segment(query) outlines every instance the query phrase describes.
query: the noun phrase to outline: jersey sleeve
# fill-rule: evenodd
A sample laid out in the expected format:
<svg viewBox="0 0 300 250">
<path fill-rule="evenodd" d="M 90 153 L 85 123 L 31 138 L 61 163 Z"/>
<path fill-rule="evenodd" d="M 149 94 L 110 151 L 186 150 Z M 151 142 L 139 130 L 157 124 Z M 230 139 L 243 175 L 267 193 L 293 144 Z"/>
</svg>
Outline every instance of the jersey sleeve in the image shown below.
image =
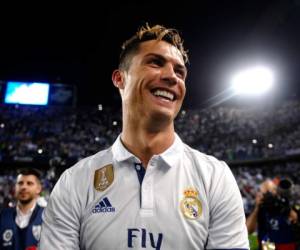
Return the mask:
<svg viewBox="0 0 300 250">
<path fill-rule="evenodd" d="M 221 166 L 218 166 L 213 177 L 210 193 L 210 219 L 209 234 L 206 249 L 249 249 L 249 244 L 242 199 L 237 183 L 229 167 L 223 162 L 221 162 Z"/>
<path fill-rule="evenodd" d="M 71 174 L 67 169 L 61 176 L 54 188 L 50 196 L 48 204 L 43 214 L 43 221 L 40 240 L 39 245 L 39 250 L 62 250 L 71 249 L 78 250 L 80 249 L 79 242 L 80 216 L 79 207 L 74 196 L 74 191 L 71 186 Z"/>
</svg>

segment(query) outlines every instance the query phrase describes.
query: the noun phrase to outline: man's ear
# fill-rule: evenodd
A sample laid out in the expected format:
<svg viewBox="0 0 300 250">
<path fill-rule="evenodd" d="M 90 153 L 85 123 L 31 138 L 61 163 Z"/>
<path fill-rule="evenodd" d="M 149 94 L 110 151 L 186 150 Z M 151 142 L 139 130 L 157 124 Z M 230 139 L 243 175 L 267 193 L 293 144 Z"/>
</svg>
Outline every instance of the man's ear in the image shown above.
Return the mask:
<svg viewBox="0 0 300 250">
<path fill-rule="evenodd" d="M 112 80 L 114 85 L 121 90 L 122 89 L 124 89 L 124 80 L 125 82 L 124 72 L 118 69 L 116 70 L 114 70 L 112 74 Z"/>
<path fill-rule="evenodd" d="M 42 190 L 42 184 L 40 183 L 38 183 L 38 187 L 36 191 L 37 196 L 38 195 L 41 194 Z"/>
</svg>

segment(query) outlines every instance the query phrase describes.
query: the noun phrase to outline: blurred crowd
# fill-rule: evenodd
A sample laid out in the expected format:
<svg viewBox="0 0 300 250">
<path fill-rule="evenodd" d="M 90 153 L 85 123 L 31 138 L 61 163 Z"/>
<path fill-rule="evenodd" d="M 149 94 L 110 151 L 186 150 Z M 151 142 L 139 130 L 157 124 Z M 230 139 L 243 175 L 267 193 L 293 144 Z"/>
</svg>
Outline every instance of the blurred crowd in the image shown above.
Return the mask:
<svg viewBox="0 0 300 250">
<path fill-rule="evenodd" d="M 1 106 L 0 121 L 0 161 L 30 161 L 34 160 L 47 162 L 51 159 L 58 159 L 73 162 L 92 154 L 111 145 L 121 130 L 121 111 L 99 105 L 97 108 L 38 107 L 30 106 L 7 106 Z M 300 102 L 290 101 L 276 107 L 263 109 L 227 107 L 221 106 L 199 110 L 182 110 L 176 120 L 176 131 L 186 143 L 204 152 L 215 156 L 220 159 L 227 160 L 241 160 L 280 157 L 296 154 L 300 154 Z"/>
<path fill-rule="evenodd" d="M 79 160 L 110 146 L 119 134 L 121 130 L 121 111 L 100 105 L 94 108 L 88 107 L 75 108 L 67 107 L 49 107 L 10 105 L 2 105 L 0 115 L 0 163 L 15 162 L 36 162 L 50 166 L 44 173 L 43 180 L 44 189 L 43 196 L 46 201 L 60 173 L 56 170 L 58 166 L 68 167 Z M 289 101 L 280 105 L 267 108 L 258 108 L 226 106 L 220 106 L 199 110 L 182 110 L 175 121 L 176 130 L 184 142 L 205 153 L 213 155 L 228 162 L 262 159 L 276 159 L 294 155 L 300 155 L 300 101 Z M 255 194 L 260 183 L 266 178 L 281 178 L 285 176 L 291 176 L 295 184 L 299 184 L 300 163 L 277 162 L 271 166 L 253 166 L 232 168 L 243 196 L 246 213 L 253 208 Z M 15 178 L 15 171 L 7 169 L 0 177 L 0 207 L 8 205 L 13 199 L 13 189 Z"/>
<path fill-rule="evenodd" d="M 247 107 L 241 108 L 220 106 L 202 110 L 182 111 L 176 122 L 177 130 L 187 144 L 191 145 L 201 151 L 215 156 L 220 159 L 227 160 L 241 160 L 260 159 L 282 157 L 295 154 L 300 154 L 300 101 L 288 101 L 279 106 L 253 108 Z"/>
<path fill-rule="evenodd" d="M 82 158 L 95 153 L 98 151 L 107 147 L 115 140 L 120 131 L 120 112 L 109 109 L 101 110 L 101 107 L 95 108 L 82 108 L 78 109 L 63 107 L 55 107 L 21 106 L 1 106 L 0 121 L 0 161 L 35 161 L 47 163 L 50 160 L 63 160 L 69 162 L 75 162 Z"/>
</svg>

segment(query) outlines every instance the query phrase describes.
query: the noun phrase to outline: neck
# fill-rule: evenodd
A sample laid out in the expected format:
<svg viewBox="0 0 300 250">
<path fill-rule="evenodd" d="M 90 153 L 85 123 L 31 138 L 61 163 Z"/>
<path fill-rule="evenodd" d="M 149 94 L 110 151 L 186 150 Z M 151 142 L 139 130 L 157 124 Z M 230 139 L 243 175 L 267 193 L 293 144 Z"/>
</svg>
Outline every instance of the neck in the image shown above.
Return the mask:
<svg viewBox="0 0 300 250">
<path fill-rule="evenodd" d="M 141 160 L 144 167 L 146 168 L 151 157 L 158 154 L 162 153 L 171 146 L 175 139 L 174 126 L 173 122 L 164 125 L 160 124 L 156 124 L 155 120 L 152 124 L 147 122 L 139 121 L 126 121 L 123 116 L 123 125 L 122 134 L 121 138 L 123 143 L 127 149 Z"/>
<path fill-rule="evenodd" d="M 17 205 L 21 212 L 25 214 L 29 212 L 31 208 L 33 208 L 36 203 L 36 201 L 37 200 L 33 199 L 31 201 L 27 203 L 23 203 L 19 202 L 18 203 Z"/>
</svg>

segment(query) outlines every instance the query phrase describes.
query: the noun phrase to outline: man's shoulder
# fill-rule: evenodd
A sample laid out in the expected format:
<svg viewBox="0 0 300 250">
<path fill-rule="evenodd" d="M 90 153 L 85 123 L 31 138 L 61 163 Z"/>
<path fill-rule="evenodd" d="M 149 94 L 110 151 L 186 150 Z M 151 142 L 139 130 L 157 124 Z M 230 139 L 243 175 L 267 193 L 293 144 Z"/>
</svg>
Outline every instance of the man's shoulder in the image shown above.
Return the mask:
<svg viewBox="0 0 300 250">
<path fill-rule="evenodd" d="M 195 149 L 190 146 L 186 144 L 184 144 L 184 152 L 187 156 L 191 158 L 195 161 L 200 163 L 205 164 L 212 166 L 216 166 L 220 167 L 226 165 L 224 161 L 220 160 L 213 156 L 199 151 L 200 150 Z"/>
<path fill-rule="evenodd" d="M 183 164 L 188 168 L 191 170 L 196 172 L 201 178 L 205 178 L 207 180 L 212 180 L 212 179 L 216 180 L 228 172 L 230 172 L 230 170 L 228 166 L 224 161 L 220 160 L 215 157 L 211 155 L 206 154 L 185 144 L 184 145 L 184 149 Z"/>
<path fill-rule="evenodd" d="M 0 213 L 1 215 L 1 217 L 5 217 L 8 216 L 8 215 L 16 212 L 16 208 L 14 207 L 6 207 L 2 209 Z"/>
<path fill-rule="evenodd" d="M 112 158 L 111 147 L 103 150 L 102 150 L 95 154 L 84 158 L 79 161 L 74 165 L 67 170 L 69 173 L 73 174 L 82 173 L 82 171 L 89 171 L 111 162 L 112 162 Z"/>
<path fill-rule="evenodd" d="M 112 159 L 111 146 L 110 148 L 100 151 L 99 152 L 95 154 L 82 159 L 74 165 L 71 167 L 65 170 L 60 177 L 60 183 L 64 183 L 64 184 L 73 186 L 74 185 L 79 188 L 79 186 L 84 185 L 86 181 L 91 179 L 91 175 L 98 169 L 109 164 L 112 164 Z"/>
<path fill-rule="evenodd" d="M 39 211 L 43 211 L 45 208 L 45 206 L 42 206 L 37 203 L 36 206 L 36 210 Z"/>
</svg>

